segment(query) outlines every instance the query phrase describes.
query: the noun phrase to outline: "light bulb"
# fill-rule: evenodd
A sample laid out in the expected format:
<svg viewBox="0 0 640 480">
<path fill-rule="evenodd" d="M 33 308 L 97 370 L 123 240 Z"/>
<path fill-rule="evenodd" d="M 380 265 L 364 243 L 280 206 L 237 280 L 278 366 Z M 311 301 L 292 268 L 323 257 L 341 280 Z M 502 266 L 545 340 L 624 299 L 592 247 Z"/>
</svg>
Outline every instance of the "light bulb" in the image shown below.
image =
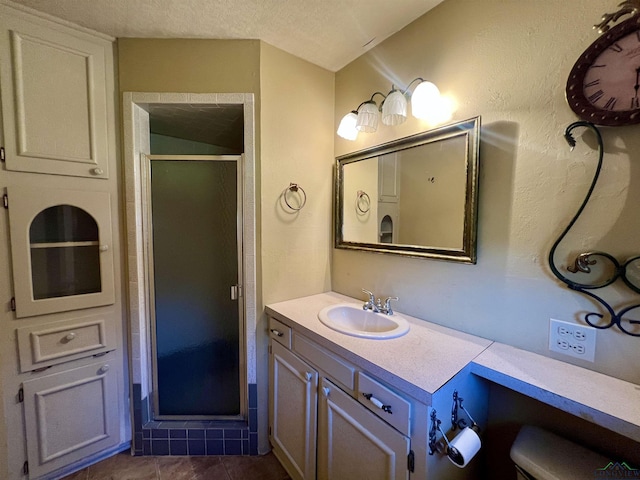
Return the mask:
<svg viewBox="0 0 640 480">
<path fill-rule="evenodd" d="M 407 101 L 401 91 L 393 90 L 384 100 L 382 112 L 382 120 L 383 124 L 393 126 L 402 124 L 407 119 Z"/>
<path fill-rule="evenodd" d="M 356 123 L 358 119 L 357 112 L 353 111 L 344 116 L 341 121 L 338 128 L 337 133 L 339 136 L 348 140 L 355 140 L 358 135 L 358 131 L 356 128 Z"/>
<path fill-rule="evenodd" d="M 361 105 L 358 110 L 356 129 L 368 133 L 376 132 L 378 126 L 379 112 L 376 104 L 372 101 L 368 101 Z"/>
<path fill-rule="evenodd" d="M 435 84 L 427 81 L 422 81 L 415 89 L 412 95 L 411 100 L 412 115 L 417 118 L 422 119 L 426 119 L 430 117 L 434 108 L 439 108 L 440 94 L 439 90 Z"/>
</svg>

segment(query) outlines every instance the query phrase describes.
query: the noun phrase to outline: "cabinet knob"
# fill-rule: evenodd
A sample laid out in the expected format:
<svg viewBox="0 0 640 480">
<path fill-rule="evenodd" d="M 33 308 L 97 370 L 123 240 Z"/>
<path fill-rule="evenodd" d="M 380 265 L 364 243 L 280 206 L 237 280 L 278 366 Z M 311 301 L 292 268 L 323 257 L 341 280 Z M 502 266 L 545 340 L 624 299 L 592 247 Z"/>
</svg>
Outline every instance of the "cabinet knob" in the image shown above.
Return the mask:
<svg viewBox="0 0 640 480">
<path fill-rule="evenodd" d="M 326 387 L 323 387 L 322 390 L 322 392 L 325 397 L 329 397 L 330 393 L 330 388 Z"/>
<path fill-rule="evenodd" d="M 99 373 L 106 373 L 110 368 L 111 367 L 107 364 L 106 364 L 99 368 Z"/>
<path fill-rule="evenodd" d="M 311 380 L 313 376 L 313 374 L 309 372 L 307 372 L 306 371 L 305 376 L 307 382 L 311 381 Z"/>
<path fill-rule="evenodd" d="M 73 340 L 76 336 L 77 335 L 73 332 L 71 332 L 64 337 L 67 342 L 69 342 Z"/>
<path fill-rule="evenodd" d="M 99 247 L 99 251 L 104 252 L 109 250 L 109 246 L 107 245 L 100 245 Z"/>
<path fill-rule="evenodd" d="M 96 168 L 91 169 L 91 174 L 96 175 L 101 175 L 105 172 L 100 168 L 96 167 Z"/>
</svg>

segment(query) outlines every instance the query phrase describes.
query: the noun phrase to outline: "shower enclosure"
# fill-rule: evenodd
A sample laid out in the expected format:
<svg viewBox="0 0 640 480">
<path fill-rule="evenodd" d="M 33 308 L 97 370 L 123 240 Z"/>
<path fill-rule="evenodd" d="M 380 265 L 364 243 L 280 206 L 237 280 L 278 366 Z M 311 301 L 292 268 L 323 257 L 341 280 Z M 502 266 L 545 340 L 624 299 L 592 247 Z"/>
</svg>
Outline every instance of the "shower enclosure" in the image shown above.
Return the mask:
<svg viewBox="0 0 640 480">
<path fill-rule="evenodd" d="M 146 252 L 151 312 L 153 387 L 153 417 L 160 420 L 201 419 L 240 419 L 246 411 L 241 386 L 246 384 L 244 362 L 243 313 L 241 300 L 242 270 L 242 217 L 241 156 L 184 156 L 150 155 L 143 158 L 146 188 Z"/>
</svg>

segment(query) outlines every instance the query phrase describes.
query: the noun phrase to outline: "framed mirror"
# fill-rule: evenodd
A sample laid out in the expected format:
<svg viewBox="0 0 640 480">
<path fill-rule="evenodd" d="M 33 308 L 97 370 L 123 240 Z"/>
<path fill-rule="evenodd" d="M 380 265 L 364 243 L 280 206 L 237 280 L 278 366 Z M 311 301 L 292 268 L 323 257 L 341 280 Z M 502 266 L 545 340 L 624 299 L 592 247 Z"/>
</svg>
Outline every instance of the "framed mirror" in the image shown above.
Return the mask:
<svg viewBox="0 0 640 480">
<path fill-rule="evenodd" d="M 418 257 L 424 257 L 476 264 L 476 253 L 480 116 L 390 142 L 336 158 L 334 219 L 335 219 L 335 248 L 361 250 Z"/>
</svg>

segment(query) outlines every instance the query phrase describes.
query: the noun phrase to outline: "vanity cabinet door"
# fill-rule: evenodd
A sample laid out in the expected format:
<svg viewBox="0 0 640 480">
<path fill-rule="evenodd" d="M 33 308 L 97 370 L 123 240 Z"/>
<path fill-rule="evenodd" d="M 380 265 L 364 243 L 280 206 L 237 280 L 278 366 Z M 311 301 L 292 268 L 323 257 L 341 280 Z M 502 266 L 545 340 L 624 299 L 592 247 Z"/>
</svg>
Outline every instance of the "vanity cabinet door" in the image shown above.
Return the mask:
<svg viewBox="0 0 640 480">
<path fill-rule="evenodd" d="M 318 373 L 300 358 L 277 342 L 271 342 L 270 353 L 270 392 L 269 405 L 270 409 L 269 426 L 270 438 L 274 453 L 294 480 L 312 480 L 316 478 L 316 438 Z"/>
<path fill-rule="evenodd" d="M 63 467 L 94 453 L 116 445 L 119 441 L 118 390 L 118 377 L 116 368 L 111 368 L 107 362 L 101 362 L 23 382 L 24 398 L 24 411 L 30 478 L 36 478 Z"/>
<path fill-rule="evenodd" d="M 324 377 L 321 381 L 318 426 L 318 435 L 317 472 L 319 480 L 352 479 L 383 480 L 392 480 L 409 479 L 408 463 L 408 456 L 410 452 L 410 439 L 381 420 Z"/>
<path fill-rule="evenodd" d="M 112 43 L 38 18 L 28 16 L 9 7 L 0 5 L 0 80 L 7 170 L 108 179 L 108 158 L 116 154 L 111 145 L 115 145 L 114 126 Z"/>
<path fill-rule="evenodd" d="M 25 317 L 113 304 L 115 296 L 111 222 L 111 197 L 107 192 L 97 192 L 9 187 L 8 191 L 15 300 L 17 317 Z"/>
</svg>

